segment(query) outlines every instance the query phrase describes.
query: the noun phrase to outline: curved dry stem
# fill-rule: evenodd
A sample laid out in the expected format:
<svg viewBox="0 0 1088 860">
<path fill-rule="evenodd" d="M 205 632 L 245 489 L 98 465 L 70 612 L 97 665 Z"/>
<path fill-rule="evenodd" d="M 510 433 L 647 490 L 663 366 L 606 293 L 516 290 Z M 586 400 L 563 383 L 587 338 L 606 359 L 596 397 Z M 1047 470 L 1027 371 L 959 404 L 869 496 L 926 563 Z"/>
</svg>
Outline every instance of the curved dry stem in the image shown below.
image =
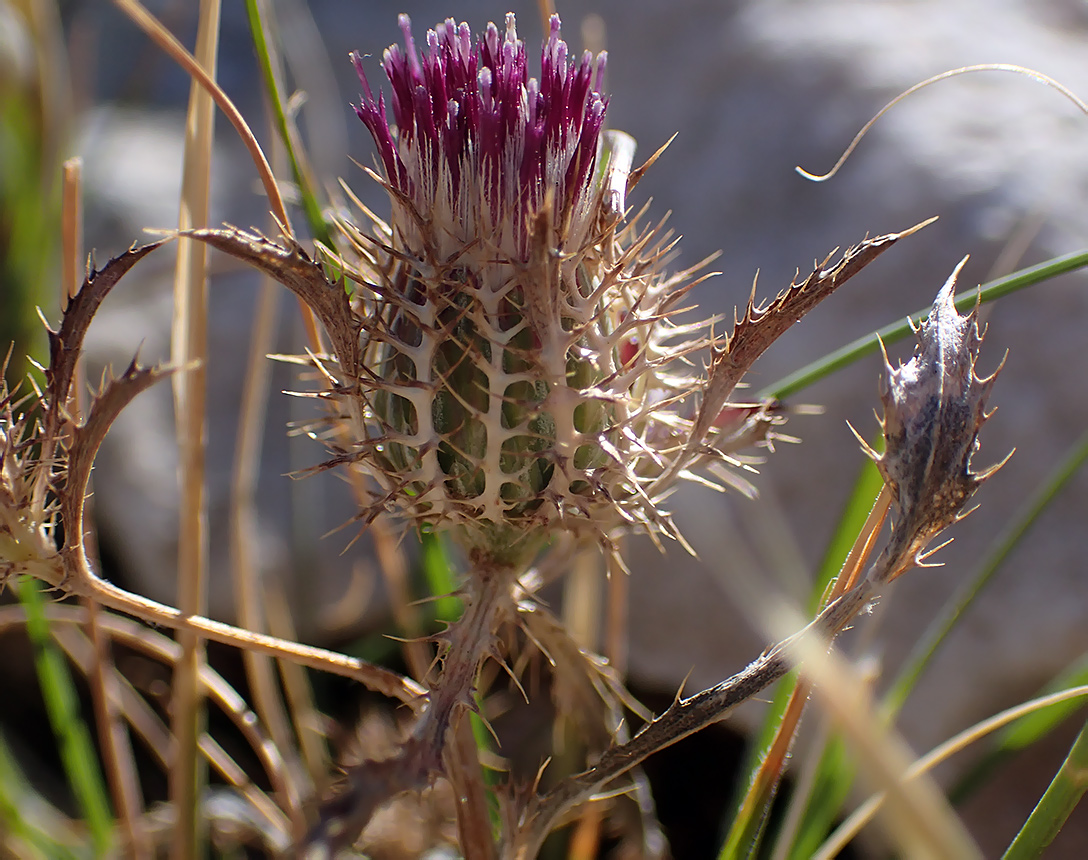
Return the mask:
<svg viewBox="0 0 1088 860">
<path fill-rule="evenodd" d="M 290 810 L 298 807 L 298 801 L 290 788 L 278 750 L 269 743 L 239 696 L 217 673 L 205 666 L 201 674 L 201 681 L 209 697 L 220 707 L 251 746 L 262 764 L 275 791 L 283 796 Z M 118 689 L 120 710 L 126 720 L 164 769 L 170 769 L 171 738 L 167 727 L 147 702 L 116 669 L 109 670 Z M 241 791 L 274 829 L 288 833 L 288 823 L 283 813 L 249 777 L 224 751 L 206 737 L 201 740 L 201 750 L 223 778 Z M 177 644 L 152 630 L 126 618 L 102 612 L 99 625 L 115 640 L 157 661 L 172 665 L 181 653 Z M 47 616 L 53 628 L 54 636 L 69 657 L 85 674 L 91 672 L 97 658 L 93 646 L 78 628 L 87 624 L 88 612 L 83 607 L 53 606 L 47 609 Z M 20 606 L 0 607 L 0 630 L 25 624 L 25 613 Z"/>
<path fill-rule="evenodd" d="M 818 618 L 797 634 L 765 652 L 742 671 L 717 685 L 685 699 L 678 699 L 663 713 L 648 724 L 630 741 L 608 749 L 591 768 L 565 779 L 543 797 L 538 798 L 525 814 L 520 830 L 504 855 L 509 860 L 529 860 L 537 855 L 544 839 L 570 811 L 596 794 L 610 782 L 638 765 L 651 755 L 726 717 L 733 707 L 757 694 L 794 667 L 787 651 L 799 637 L 814 633 L 832 640 L 867 604 L 876 598 L 875 585 L 877 578 L 871 575 L 826 608 Z"/>
<path fill-rule="evenodd" d="M 235 129 L 246 147 L 256 168 L 273 213 L 287 237 L 294 238 L 294 232 L 274 175 L 260 145 L 239 110 L 192 54 L 137 0 L 114 0 L 115 4 L 188 74 L 206 90 Z"/>
<path fill-rule="evenodd" d="M 263 766 L 272 788 L 287 808 L 286 815 L 234 760 L 231 756 L 206 734 L 198 738 L 198 748 L 219 775 L 244 795 L 247 800 L 265 819 L 272 830 L 285 836 L 290 832 L 289 820 L 298 821 L 301 817 L 300 801 L 286 772 L 278 749 L 268 741 L 242 700 L 219 675 L 204 665 L 200 677 L 202 692 L 228 716 L 235 727 L 243 736 Z M 122 712 L 126 720 L 143 739 L 162 767 L 168 770 L 173 766 L 171 751 L 174 747 L 169 729 L 139 693 L 129 685 L 120 673 L 113 669 L 114 679 L 120 687 Z M 171 641 L 135 624 L 125 625 L 111 623 L 125 620 L 109 615 L 108 627 L 118 640 L 168 665 L 175 666 L 181 650 Z M 60 624 L 54 634 L 71 659 L 85 671 L 91 668 L 85 664 L 94 656 L 85 654 L 85 639 L 73 637 L 68 642 L 65 633 L 77 633 Z"/>
<path fill-rule="evenodd" d="M 190 630 L 212 641 L 285 659 L 314 669 L 348 677 L 381 694 L 398 700 L 415 709 L 421 708 L 426 697 L 426 689 L 400 674 L 346 655 L 249 631 L 200 616 L 188 615 L 176 609 L 125 591 L 99 578 L 92 570 L 84 554 L 72 548 L 58 557 L 58 563 L 52 567 L 36 566 L 33 573 L 48 584 L 74 594 L 90 596 L 108 608 L 135 616 L 148 623 L 175 629 Z"/>
<path fill-rule="evenodd" d="M 271 208 L 271 213 L 284 237 L 292 244 L 295 240 L 295 234 L 274 174 L 258 141 L 238 109 L 208 73 L 168 30 L 136 0 L 113 0 L 117 5 L 166 53 L 187 73 L 206 90 L 238 133 L 248 151 L 257 171 Z M 320 334 L 309 307 L 300 301 L 300 308 L 308 341 L 312 350 L 323 353 Z"/>
<path fill-rule="evenodd" d="M 123 839 L 134 854 L 148 854 L 152 849 L 145 830 L 141 825 L 142 794 L 129 740 L 118 712 L 118 692 L 115 680 L 107 670 L 112 664 L 109 639 L 102 631 L 99 621 L 100 612 L 94 601 L 86 600 L 88 627 L 97 657 L 86 671 L 104 769 Z M 81 284 L 79 268 L 82 257 L 82 160 L 73 156 L 62 165 L 61 245 L 61 305 L 66 306 L 79 291 Z M 85 371 L 80 357 L 73 368 L 74 388 L 67 403 L 68 411 L 79 421 L 87 398 Z"/>
<path fill-rule="evenodd" d="M 946 71 L 915 84 L 902 92 L 889 102 L 861 128 L 830 171 L 823 174 L 813 174 L 799 166 L 795 167 L 796 172 L 808 180 L 815 182 L 823 182 L 833 177 L 840 169 L 875 123 L 894 107 L 911 95 L 920 90 L 940 81 L 965 74 L 986 71 L 1010 72 L 1028 77 L 1056 90 L 1070 101 L 1084 114 L 1088 116 L 1088 105 L 1071 90 L 1053 78 L 1032 69 L 1014 64 L 996 63 L 972 65 Z"/>
<path fill-rule="evenodd" d="M 110 382 L 92 405 L 85 423 L 73 431 L 65 487 L 59 492 L 62 521 L 65 525 L 65 544 L 59 555 L 40 561 L 31 572 L 53 586 L 77 595 L 91 597 L 107 607 L 136 616 L 149 623 L 194 632 L 211 640 L 288 659 L 318 669 L 351 677 L 373 690 L 418 708 L 425 693 L 425 688 L 395 672 L 327 650 L 285 641 L 187 613 L 120 589 L 96 576 L 87 557 L 84 544 L 84 501 L 93 460 L 110 424 L 133 397 L 170 371 L 161 369 L 145 370 L 132 365 L 121 377 Z"/>
<path fill-rule="evenodd" d="M 283 641 L 184 612 L 123 590 L 101 579 L 93 571 L 86 554 L 84 542 L 84 506 L 92 464 L 109 426 L 135 396 L 173 371 L 165 368 L 141 369 L 134 362 L 120 377 L 109 381 L 93 402 L 83 423 L 72 431 L 65 486 L 59 491 L 61 518 L 65 526 L 64 546 L 59 556 L 42 562 L 39 573 L 50 584 L 76 594 L 91 597 L 109 608 L 135 615 L 150 623 L 193 632 L 212 640 L 290 659 L 318 669 L 346 675 L 383 694 L 417 706 L 425 691 L 421 686 L 394 672 L 326 650 Z M 68 343 L 62 336 L 55 336 L 54 361 L 63 365 Z M 67 313 L 60 334 L 70 329 L 78 333 L 86 330 Z M 72 301 L 81 303 L 86 288 Z"/>
</svg>

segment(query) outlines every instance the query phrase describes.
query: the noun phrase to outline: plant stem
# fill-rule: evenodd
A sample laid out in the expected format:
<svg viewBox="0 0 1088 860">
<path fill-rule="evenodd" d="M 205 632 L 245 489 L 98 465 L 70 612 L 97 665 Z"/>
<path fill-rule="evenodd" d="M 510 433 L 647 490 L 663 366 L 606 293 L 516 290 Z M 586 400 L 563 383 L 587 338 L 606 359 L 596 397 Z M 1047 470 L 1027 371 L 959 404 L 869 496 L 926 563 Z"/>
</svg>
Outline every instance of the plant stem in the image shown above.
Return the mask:
<svg viewBox="0 0 1088 860">
<path fill-rule="evenodd" d="M 443 762 L 466 711 L 475 709 L 474 690 L 480 665 L 495 651 L 495 630 L 512 611 L 511 588 L 517 575 L 508 567 L 480 563 L 467 581 L 464 591 L 465 607 L 463 616 L 438 638 L 445 646 L 441 675 L 430 690 L 428 703 L 409 737 L 394 756 L 382 761 L 367 761 L 348 770 L 349 787 L 322 808 L 319 823 L 306 840 L 307 849 L 321 848 L 333 852 L 351 844 L 380 807 L 397 794 L 423 788 L 434 776 L 443 773 Z M 470 733 L 452 755 L 452 763 L 460 765 L 453 779 L 465 802 L 459 803 L 458 816 L 462 840 L 475 846 L 470 860 L 490 860 L 493 850 L 488 813 L 483 794 L 483 781 L 475 762 L 467 761 L 467 746 L 472 746 Z"/>
<path fill-rule="evenodd" d="M 80 714 L 71 676 L 52 638 L 45 612 L 44 601 L 38 583 L 24 579 L 16 590 L 25 612 L 27 633 L 35 649 L 35 664 L 48 718 L 59 747 L 58 752 L 97 856 L 105 856 L 113 840 L 112 816 L 108 801 L 109 795 L 102 777 L 90 734 Z"/>
<path fill-rule="evenodd" d="M 1003 856 L 1003 860 L 1025 860 L 1038 857 L 1053 840 L 1088 788 L 1088 721 L 1082 727 L 1066 758 L 1036 806 Z"/>
<path fill-rule="evenodd" d="M 761 391 L 757 399 L 772 398 L 783 399 L 802 390 L 863 357 L 878 351 L 880 343 L 891 344 L 910 336 L 913 332 L 907 321 L 903 320 L 886 326 L 871 334 L 863 336 L 816 361 L 784 377 Z M 966 310 L 977 302 L 988 303 L 1024 288 L 1088 266 L 1088 250 L 1057 257 L 1044 263 L 1024 269 L 981 286 L 978 292 L 966 292 L 955 301 L 957 310 Z M 915 323 L 926 317 L 931 309 L 925 308 L 910 315 L 909 319 Z"/>
<path fill-rule="evenodd" d="M 742 802 L 719 855 L 719 860 L 750 856 L 757 851 L 770 806 L 774 799 L 795 738 L 799 729 L 801 718 L 811 691 L 811 683 L 799 677 L 789 698 L 772 741 L 767 747 Z M 833 602 L 855 585 L 863 572 L 884 522 L 892 499 L 892 493 L 885 484 L 878 493 L 866 522 L 858 532 L 854 543 L 838 575 L 824 599 L 826 604 Z"/>
<path fill-rule="evenodd" d="M 506 857 L 524 860 L 535 857 L 544 838 L 567 811 L 582 803 L 612 780 L 635 767 L 651 755 L 726 717 L 733 707 L 755 695 L 786 674 L 793 666 L 787 650 L 791 641 L 813 630 L 830 639 L 837 635 L 875 595 L 875 584 L 881 577 L 866 577 L 853 589 L 831 604 L 804 630 L 765 652 L 742 671 L 717 685 L 685 699 L 679 699 L 663 713 L 648 724 L 630 741 L 606 750 L 591 768 L 564 780 L 540 800 L 530 812 L 516 842 L 511 845 Z"/>
<path fill-rule="evenodd" d="M 177 604 L 182 613 L 206 615 L 208 563 L 205 479 L 207 363 L 207 247 L 190 239 L 179 239 L 174 291 L 173 358 L 178 365 L 197 364 L 174 377 L 174 384 L 181 487 L 179 534 Z M 206 773 L 198 744 L 206 723 L 199 674 L 205 659 L 202 638 L 193 630 L 182 630 L 177 637 L 184 651 L 174 670 L 170 725 L 174 739 L 174 759 L 170 774 L 170 798 L 176 818 L 171 854 L 174 860 L 189 860 L 200 855 L 204 825 L 199 816 L 200 796 Z M 211 159 L 214 131 L 214 104 L 209 94 L 194 80 L 191 85 L 186 128 L 183 174 L 178 227 L 182 230 L 206 226 L 209 212 Z M 217 62 L 220 12 L 219 0 L 200 0 L 196 59 L 214 81 Z"/>
</svg>

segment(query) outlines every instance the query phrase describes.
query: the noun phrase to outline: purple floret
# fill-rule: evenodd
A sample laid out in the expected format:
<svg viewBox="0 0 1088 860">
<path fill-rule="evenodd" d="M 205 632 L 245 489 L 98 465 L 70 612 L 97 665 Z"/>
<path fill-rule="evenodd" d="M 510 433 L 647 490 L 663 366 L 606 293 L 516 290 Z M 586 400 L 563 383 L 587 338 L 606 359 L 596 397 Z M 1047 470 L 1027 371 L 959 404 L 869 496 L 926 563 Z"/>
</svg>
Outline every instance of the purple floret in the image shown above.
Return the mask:
<svg viewBox="0 0 1088 860">
<path fill-rule="evenodd" d="M 560 38 L 560 17 L 552 16 L 549 36 L 542 47 L 540 79 L 530 78 L 524 42 L 517 38 L 514 15 L 508 14 L 504 34 L 492 23 L 474 46 L 469 25 L 449 19 L 427 33 L 426 54 L 421 56 L 412 37 L 409 17 L 401 14 L 399 22 L 404 35 L 404 50 L 395 45 L 386 50 L 381 64 L 391 86 L 390 102 L 394 127 L 390 126 L 383 95 L 374 96 L 358 54 L 351 55 L 364 91 L 356 112 L 373 136 L 387 180 L 425 212 L 446 194 L 451 210 L 458 211 L 459 197 L 466 186 L 462 172 L 469 171 L 496 223 L 516 214 L 514 230 L 521 234 L 526 217 L 541 205 L 548 191 L 553 190 L 560 211 L 575 204 L 586 192 L 595 162 L 607 102 L 600 92 L 605 56 L 586 53 L 578 64 L 568 61 L 566 44 Z"/>
</svg>

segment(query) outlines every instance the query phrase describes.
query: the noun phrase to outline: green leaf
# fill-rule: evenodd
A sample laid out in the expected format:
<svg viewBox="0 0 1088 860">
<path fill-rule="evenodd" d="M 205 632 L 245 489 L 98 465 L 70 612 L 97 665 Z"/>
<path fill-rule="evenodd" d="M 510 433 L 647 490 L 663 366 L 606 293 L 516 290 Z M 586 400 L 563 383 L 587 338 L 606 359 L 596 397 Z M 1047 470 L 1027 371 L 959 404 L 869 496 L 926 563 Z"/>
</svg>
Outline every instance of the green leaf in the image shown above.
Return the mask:
<svg viewBox="0 0 1088 860">
<path fill-rule="evenodd" d="M 68 780 L 85 823 L 97 856 L 106 856 L 113 840 L 112 814 L 109 806 L 107 790 L 87 725 L 80 715 L 75 689 L 67 664 L 53 641 L 44 609 L 44 600 L 37 582 L 24 578 L 17 587 L 18 597 L 26 613 L 27 632 L 35 651 L 34 662 L 49 721 L 58 744 L 60 757 Z"/>
<path fill-rule="evenodd" d="M 1026 860 L 1039 857 L 1043 851 L 1053 840 L 1077 805 L 1088 788 L 1088 721 L 1082 727 L 1066 758 L 1036 806 L 1003 856 L 1003 860 Z"/>
</svg>

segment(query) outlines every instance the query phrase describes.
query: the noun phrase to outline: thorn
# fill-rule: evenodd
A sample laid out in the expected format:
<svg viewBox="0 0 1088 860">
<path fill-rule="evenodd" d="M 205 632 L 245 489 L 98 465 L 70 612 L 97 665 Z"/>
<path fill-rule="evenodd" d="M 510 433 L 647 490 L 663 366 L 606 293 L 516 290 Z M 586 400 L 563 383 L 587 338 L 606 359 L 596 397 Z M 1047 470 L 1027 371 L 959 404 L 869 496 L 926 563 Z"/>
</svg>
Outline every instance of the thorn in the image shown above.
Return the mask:
<svg viewBox="0 0 1088 860">
<path fill-rule="evenodd" d="M 972 475 L 978 485 L 987 480 L 1004 466 L 1011 458 L 1016 451 L 1015 446 L 1006 456 L 996 463 L 986 468 L 979 472 Z"/>
<path fill-rule="evenodd" d="M 846 421 L 847 426 L 859 443 L 863 452 L 874 462 L 879 462 L 881 458 L 880 453 L 875 450 L 858 432 L 849 421 Z"/>
<path fill-rule="evenodd" d="M 674 696 L 673 705 L 679 704 L 682 700 L 684 688 L 685 688 L 694 670 L 694 666 L 691 666 L 685 675 L 680 684 L 675 695 Z"/>
<path fill-rule="evenodd" d="M 529 705 L 529 698 L 520 681 L 505 659 L 500 659 L 497 655 L 493 655 L 497 663 L 506 673 L 520 693 L 525 703 Z"/>
<path fill-rule="evenodd" d="M 628 195 L 632 191 L 647 171 L 665 151 L 677 137 L 678 132 L 676 132 L 656 151 L 639 167 L 630 172 L 628 176 L 626 190 Z"/>
</svg>

